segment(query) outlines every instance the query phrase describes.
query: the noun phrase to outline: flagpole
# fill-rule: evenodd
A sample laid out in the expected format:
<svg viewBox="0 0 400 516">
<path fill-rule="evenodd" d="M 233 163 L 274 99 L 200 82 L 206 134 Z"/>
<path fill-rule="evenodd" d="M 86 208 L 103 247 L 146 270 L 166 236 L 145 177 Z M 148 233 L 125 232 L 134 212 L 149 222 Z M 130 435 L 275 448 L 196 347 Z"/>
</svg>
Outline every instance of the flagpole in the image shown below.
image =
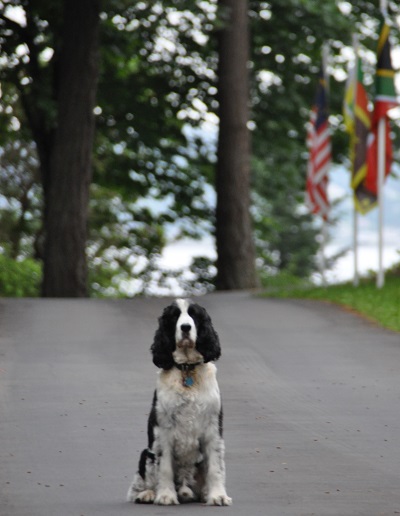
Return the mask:
<svg viewBox="0 0 400 516">
<path fill-rule="evenodd" d="M 359 284 L 358 263 L 358 213 L 356 208 L 355 195 L 355 190 L 353 193 L 353 237 L 354 267 L 353 286 L 358 288 Z M 353 101 L 354 105 L 354 124 L 356 124 L 356 120 L 355 111 L 357 103 L 357 95 L 358 73 L 358 38 L 356 34 L 353 34 L 353 46 L 355 58 L 354 69 L 355 78 L 354 85 L 354 97 Z M 353 160 L 352 167 L 356 166 L 354 165 L 355 156 L 353 156 Z"/>
<path fill-rule="evenodd" d="M 386 122 L 385 117 L 380 117 L 378 124 L 377 160 L 378 174 L 378 183 L 377 187 L 378 207 L 378 271 L 376 281 L 376 287 L 379 289 L 384 286 L 383 250 L 383 189 L 385 177 L 386 159 Z M 387 7 L 388 3 L 387 0 L 380 0 L 380 9 L 383 17 L 387 19 Z"/>
<path fill-rule="evenodd" d="M 326 274 L 326 256 L 325 252 L 328 238 L 328 234 L 327 221 L 324 216 L 323 221 L 322 232 L 321 253 L 321 272 L 322 284 L 324 287 L 327 286 Z"/>
<path fill-rule="evenodd" d="M 386 0 L 380 0 L 380 10 L 384 18 L 387 18 L 388 16 L 388 11 L 387 7 L 388 5 L 388 1 Z"/>
<path fill-rule="evenodd" d="M 326 81 L 326 90 L 329 98 L 330 88 L 330 84 L 328 72 L 328 66 L 330 58 L 330 49 L 329 44 L 325 42 L 322 47 L 322 60 L 323 74 Z"/>
<path fill-rule="evenodd" d="M 376 284 L 377 288 L 382 288 L 384 284 L 383 249 L 383 209 L 384 205 L 383 200 L 383 193 L 385 176 L 386 154 L 386 122 L 385 117 L 379 118 L 378 129 L 378 143 L 377 141 L 378 148 L 378 185 L 377 189 L 378 199 L 378 208 L 379 212 L 378 219 L 378 270 Z"/>
<path fill-rule="evenodd" d="M 320 233 L 320 247 L 318 257 L 322 282 L 326 283 L 325 271 L 326 267 L 325 249 L 327 241 L 327 221 L 329 209 L 329 203 L 327 195 L 328 172 L 331 161 L 331 145 L 327 105 L 327 81 L 325 73 L 324 59 L 322 59 L 321 71 L 319 75 L 316 100 L 311 112 L 309 128 L 307 131 L 307 145 L 310 151 L 307 170 L 306 195 L 310 209 L 313 213 L 320 214 L 322 221 Z M 326 56 L 326 49 L 322 54 Z"/>
<path fill-rule="evenodd" d="M 322 268 L 321 273 L 323 287 L 327 285 L 326 274 L 326 248 L 328 237 L 328 213 L 327 215 L 322 217 L 322 234 L 321 257 L 321 266 Z M 329 59 L 330 51 L 329 44 L 325 42 L 322 47 L 322 67 L 326 85 L 326 91 L 329 99 L 330 85 L 329 76 L 327 71 Z"/>
<path fill-rule="evenodd" d="M 354 288 L 359 286 L 358 262 L 358 213 L 355 206 L 353 208 L 353 241 L 354 257 L 353 255 L 354 261 L 353 260 L 354 267 L 354 271 L 353 284 Z"/>
</svg>

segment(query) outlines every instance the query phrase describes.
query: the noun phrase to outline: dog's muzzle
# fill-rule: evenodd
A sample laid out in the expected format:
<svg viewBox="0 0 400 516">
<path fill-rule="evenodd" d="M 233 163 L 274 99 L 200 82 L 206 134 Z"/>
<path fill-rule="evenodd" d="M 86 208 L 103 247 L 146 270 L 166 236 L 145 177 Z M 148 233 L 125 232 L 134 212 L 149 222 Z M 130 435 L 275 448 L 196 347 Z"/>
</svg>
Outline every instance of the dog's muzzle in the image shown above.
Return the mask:
<svg viewBox="0 0 400 516">
<path fill-rule="evenodd" d="M 183 336 L 183 337 L 176 345 L 179 350 L 185 350 L 194 349 L 195 347 L 195 343 L 189 338 L 185 336 Z"/>
<path fill-rule="evenodd" d="M 177 344 L 177 348 L 181 350 L 192 349 L 194 349 L 195 345 L 195 344 L 190 335 L 191 329 L 192 328 L 190 324 L 182 324 L 180 328 L 181 330 L 181 338 L 178 342 Z"/>
</svg>

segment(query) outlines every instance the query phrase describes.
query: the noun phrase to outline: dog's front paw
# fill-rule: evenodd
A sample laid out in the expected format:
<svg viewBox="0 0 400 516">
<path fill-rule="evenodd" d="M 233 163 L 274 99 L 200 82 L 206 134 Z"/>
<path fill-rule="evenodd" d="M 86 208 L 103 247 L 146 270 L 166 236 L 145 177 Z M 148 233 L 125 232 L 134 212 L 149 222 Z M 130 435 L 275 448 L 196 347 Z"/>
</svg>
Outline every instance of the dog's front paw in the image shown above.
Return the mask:
<svg viewBox="0 0 400 516">
<path fill-rule="evenodd" d="M 232 500 L 233 499 L 228 496 L 227 496 L 226 492 L 222 491 L 223 492 L 212 492 L 207 498 L 206 504 L 209 505 L 224 506 L 228 506 L 232 505 Z"/>
<path fill-rule="evenodd" d="M 174 490 L 170 489 L 163 489 L 157 493 L 154 503 L 158 505 L 178 505 L 179 503 L 176 492 Z"/>
</svg>

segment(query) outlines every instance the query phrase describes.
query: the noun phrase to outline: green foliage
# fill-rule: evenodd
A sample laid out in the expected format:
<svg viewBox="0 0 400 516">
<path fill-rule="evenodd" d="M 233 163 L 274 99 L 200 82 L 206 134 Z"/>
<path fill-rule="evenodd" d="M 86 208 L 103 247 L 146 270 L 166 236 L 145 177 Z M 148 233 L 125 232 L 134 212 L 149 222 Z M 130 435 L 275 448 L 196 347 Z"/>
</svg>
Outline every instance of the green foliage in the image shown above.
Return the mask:
<svg viewBox="0 0 400 516">
<path fill-rule="evenodd" d="M 119 297 L 130 294 L 125 285 L 134 279 L 136 283 L 135 292 L 144 292 L 148 277 L 155 268 L 155 263 L 160 254 L 165 242 L 162 224 L 155 220 L 149 210 L 144 207 L 139 213 L 134 204 L 124 200 L 118 191 L 92 184 L 90 207 L 90 233 L 87 249 L 90 273 L 89 278 L 92 294 L 97 297 Z"/>
<path fill-rule="evenodd" d="M 185 291 L 191 294 L 198 295 L 203 295 L 214 290 L 215 290 L 215 282 L 217 270 L 216 268 L 215 261 L 207 257 L 202 256 L 198 256 L 193 259 L 189 269 L 189 277 L 183 273 L 181 278 L 180 283 Z"/>
<path fill-rule="evenodd" d="M 137 278 L 140 292 L 148 291 L 155 278 L 163 285 L 173 273 L 157 271 L 157 259 L 173 226 L 175 235 L 197 236 L 212 230 L 213 213 L 205 194 L 207 185 L 212 183 L 216 149 L 202 125 L 207 118 L 215 121 L 218 110 L 216 79 L 217 54 L 216 49 L 217 33 L 224 21 L 219 15 L 216 0 L 164 0 L 133 2 L 126 0 L 111 0 L 104 3 L 101 18 L 101 67 L 96 114 L 96 138 L 94 154 L 94 180 L 90 210 L 90 236 L 88 251 L 92 290 L 97 295 L 123 295 L 130 280 Z M 253 150 L 255 234 L 262 276 L 271 275 L 271 283 L 282 270 L 290 276 L 306 277 L 314 270 L 318 231 L 302 206 L 305 180 L 305 128 L 315 91 L 315 78 L 321 59 L 321 44 L 328 39 L 331 45 L 331 120 L 334 130 L 333 149 L 336 162 L 346 160 L 347 140 L 342 129 L 341 107 L 347 58 L 344 51 L 356 27 L 360 33 L 360 40 L 365 50 L 375 50 L 378 2 L 362 0 L 351 2 L 308 0 L 250 0 L 250 18 L 252 39 L 251 92 Z M 43 162 L 43 142 L 35 129 L 38 122 L 45 120 L 46 137 L 50 136 L 56 120 L 54 80 L 58 57 L 62 2 L 0 0 L 0 74 L 2 102 L 0 106 L 0 146 L 4 155 L 1 175 L 3 200 L 0 216 L 0 248 L 9 256 L 40 256 L 42 210 L 37 159 L 32 141 L 36 141 L 37 153 Z M 193 266 L 193 289 L 211 288 L 213 267 L 198 260 Z M 10 5 L 23 7 L 28 20 L 24 28 L 7 17 Z M 19 178 L 31 188 L 15 188 L 10 178 Z M 389 7 L 392 16 L 400 13 L 399 5 L 391 0 Z M 394 26 L 392 36 L 399 37 Z M 344 16 L 342 8 L 351 9 Z"/>
<path fill-rule="evenodd" d="M 276 292 L 269 292 L 265 295 L 269 297 L 275 297 L 309 299 L 327 301 L 344 306 L 344 307 L 355 311 L 389 329 L 400 332 L 400 263 L 390 271 L 387 271 L 384 288 L 377 290 L 375 279 L 371 277 L 363 280 L 358 288 L 349 283 L 316 288 L 303 289 L 284 288 Z"/>
<path fill-rule="evenodd" d="M 272 170 L 261 161 L 254 161 L 254 177 L 256 194 L 254 198 L 255 211 L 254 211 L 256 246 L 265 271 L 286 271 L 290 274 L 302 278 L 306 278 L 317 269 L 314 257 L 318 250 L 319 245 L 317 240 L 318 230 L 310 213 L 301 206 L 304 194 L 303 190 L 304 186 L 300 175 L 294 172 L 289 159 L 285 162 L 278 162 Z"/>
<path fill-rule="evenodd" d="M 41 272 L 40 264 L 36 261 L 31 259 L 26 259 L 19 261 L 17 261 L 0 254 L 0 297 L 38 297 L 40 294 Z"/>
<path fill-rule="evenodd" d="M 42 205 L 41 200 L 41 191 L 37 179 L 37 159 L 35 150 L 31 142 L 27 142 L 20 140 L 12 140 L 5 143 L 2 149 L 2 166 L 0 170 L 0 248 L 7 255 L 13 259 L 23 257 L 32 256 L 35 247 L 40 234 L 40 225 Z"/>
<path fill-rule="evenodd" d="M 194 134 L 188 135 L 183 128 L 202 119 L 203 114 L 192 105 L 203 96 L 196 86 L 199 81 L 206 90 L 208 67 L 199 52 L 205 46 L 195 41 L 199 33 L 198 24 L 211 26 L 203 7 L 196 8 L 197 20 L 193 20 L 189 11 L 182 10 L 179 28 L 172 18 L 178 9 L 168 3 L 140 2 L 134 5 L 130 2 L 114 0 L 106 4 L 102 13 L 101 48 L 102 71 L 99 84 L 98 105 L 95 111 L 97 126 L 94 160 L 94 184 L 92 190 L 89 251 L 91 273 L 98 279 L 92 281 L 98 292 L 116 295 L 121 291 L 115 281 L 123 282 L 149 274 L 165 242 L 165 232 L 172 223 L 176 232 L 194 237 L 210 227 L 211 211 L 205 199 L 204 188 L 211 175 L 211 167 L 205 157 L 208 151 Z M 54 99 L 57 95 L 54 77 L 58 59 L 59 43 L 58 36 L 61 20 L 61 3 L 31 2 L 13 2 L 26 12 L 26 28 L 11 20 L 7 7 L 0 15 L 0 55 L 7 64 L 0 69 L 3 102 L 0 108 L 0 145 L 16 140 L 19 148 L 31 148 L 30 137 L 36 140 L 42 171 L 48 156 L 43 153 L 43 143 L 51 134 L 56 118 Z M 0 215 L 3 223 L 0 244 L 7 253 L 18 257 L 23 242 L 26 253 L 40 253 L 40 228 L 41 214 L 34 210 L 26 210 L 21 218 L 22 200 L 16 197 Z M 24 162 L 16 155 L 5 163 L 4 175 L 14 177 L 14 168 L 24 169 Z M 38 162 L 35 169 L 26 169 L 25 174 L 38 192 Z M 46 134 L 39 133 L 37 125 L 45 120 Z M 34 222 L 27 237 L 28 220 Z M 4 190 L 4 196 L 10 201 L 12 194 Z M 186 53 L 196 53 L 196 57 L 186 58 Z M 191 111 L 191 117 L 186 117 L 186 109 Z M 162 39 L 169 42 L 164 49 Z"/>
<path fill-rule="evenodd" d="M 95 155 L 95 180 L 99 185 L 114 189 L 126 200 L 133 204 L 137 199 L 149 197 L 164 202 L 164 210 L 158 210 L 155 219 L 160 225 L 178 222 L 183 234 L 196 235 L 199 227 L 210 215 L 210 209 L 204 199 L 204 188 L 208 178 L 203 174 L 207 161 L 200 141 L 189 137 L 184 129 L 189 125 L 200 123 L 204 115 L 194 104 L 203 101 L 212 82 L 207 77 L 209 70 L 206 45 L 201 45 L 196 41 L 197 33 L 209 31 L 211 26 L 201 7 L 195 11 L 201 17 L 195 20 L 183 7 L 173 6 L 166 2 L 140 2 L 133 5 L 129 2 L 110 2 L 102 16 L 102 71 L 98 94 L 99 112 L 97 117 L 98 139 Z M 140 219 L 141 206 L 136 204 L 135 208 Z M 194 29 L 200 24 L 200 31 Z"/>
</svg>

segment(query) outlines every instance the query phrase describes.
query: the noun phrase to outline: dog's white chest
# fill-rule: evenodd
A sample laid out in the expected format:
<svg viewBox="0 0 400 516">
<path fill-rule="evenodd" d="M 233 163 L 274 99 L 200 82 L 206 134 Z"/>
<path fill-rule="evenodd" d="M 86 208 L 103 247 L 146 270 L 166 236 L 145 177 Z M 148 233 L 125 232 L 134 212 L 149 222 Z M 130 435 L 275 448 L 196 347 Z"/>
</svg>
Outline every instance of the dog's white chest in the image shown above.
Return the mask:
<svg viewBox="0 0 400 516">
<path fill-rule="evenodd" d="M 217 368 L 212 364 L 206 364 L 196 374 L 193 386 L 185 387 L 182 382 L 181 372 L 177 370 L 162 372 L 159 378 L 159 387 L 157 391 L 157 417 L 159 426 L 168 432 L 170 438 L 174 443 L 174 447 L 189 449 L 193 447 L 197 449 L 200 440 L 204 439 L 208 428 L 218 420 L 218 416 L 221 406 L 220 395 L 215 373 Z"/>
</svg>

